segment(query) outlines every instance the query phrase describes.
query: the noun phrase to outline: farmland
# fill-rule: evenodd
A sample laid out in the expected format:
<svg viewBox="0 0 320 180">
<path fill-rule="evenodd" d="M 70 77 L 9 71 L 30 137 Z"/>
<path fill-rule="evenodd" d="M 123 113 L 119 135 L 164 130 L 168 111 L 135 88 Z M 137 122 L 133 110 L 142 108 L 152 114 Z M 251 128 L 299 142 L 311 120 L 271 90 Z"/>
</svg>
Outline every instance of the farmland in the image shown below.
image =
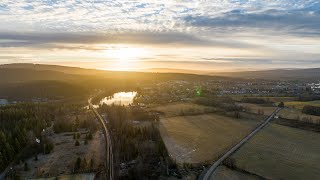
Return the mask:
<svg viewBox="0 0 320 180">
<path fill-rule="evenodd" d="M 231 157 L 235 162 L 236 167 L 257 175 L 270 179 L 317 179 L 320 175 L 320 168 L 318 164 L 320 157 L 319 151 L 320 147 L 320 134 L 312 132 L 288 127 L 275 124 L 271 124 L 254 137 Z"/>
<path fill-rule="evenodd" d="M 238 119 L 212 114 L 203 114 L 201 115 L 187 116 L 165 117 L 161 118 L 160 125 L 160 131 L 170 155 L 174 159 L 179 163 L 197 163 L 214 160 L 228 148 L 239 141 L 255 127 L 260 121 L 245 119 Z"/>
<path fill-rule="evenodd" d="M 214 178 L 220 180 L 253 180 L 259 180 L 260 178 L 254 175 L 249 174 L 234 170 L 231 169 L 225 166 L 219 166 L 216 171 L 214 175 Z"/>
</svg>

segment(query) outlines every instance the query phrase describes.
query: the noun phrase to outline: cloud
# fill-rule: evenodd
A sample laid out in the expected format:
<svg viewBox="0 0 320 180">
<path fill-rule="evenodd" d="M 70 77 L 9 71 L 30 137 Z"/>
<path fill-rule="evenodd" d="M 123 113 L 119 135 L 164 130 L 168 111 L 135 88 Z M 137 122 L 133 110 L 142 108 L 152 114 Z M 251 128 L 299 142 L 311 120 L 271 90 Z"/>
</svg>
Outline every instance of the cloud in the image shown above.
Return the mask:
<svg viewBox="0 0 320 180">
<path fill-rule="evenodd" d="M 4 40 L 6 41 L 0 41 L 0 47 L 20 47 L 53 48 L 60 48 L 71 49 L 75 48 L 84 49 L 88 48 L 94 50 L 96 47 L 89 47 L 90 45 L 95 44 L 133 44 L 169 46 L 169 45 L 186 46 L 198 46 L 213 47 L 236 48 L 251 48 L 255 46 L 248 43 L 239 42 L 235 41 L 231 42 L 220 40 L 212 40 L 206 39 L 189 34 L 174 32 L 147 32 L 125 33 L 96 34 L 88 33 L 24 33 L 0 32 L 0 39 Z"/>
<path fill-rule="evenodd" d="M 226 16 L 226 12 L 230 12 L 234 14 L 244 13 L 256 15 L 262 12 L 268 13 L 268 10 L 272 9 L 291 13 L 295 13 L 301 9 L 312 12 L 319 12 L 319 2 L 316 0 L 276 0 L 264 1 L 242 0 L 185 0 L 181 1 L 167 0 L 158 1 L 150 0 L 133 0 L 129 1 L 121 0 L 106 0 L 102 1 L 86 0 L 70 0 L 66 1 L 56 0 L 53 1 L 49 0 L 21 0 L 17 1 L 7 0 L 0 1 L 0 30 L 18 30 L 21 28 L 25 31 L 78 32 L 86 32 L 90 31 L 94 32 L 115 31 L 135 30 L 142 31 L 188 31 L 188 24 L 185 24 L 184 17 L 189 17 L 198 18 L 194 24 L 204 23 L 203 21 L 205 17 L 212 19 Z M 270 21 L 275 21 L 278 19 L 270 19 Z M 215 24 L 224 24 L 216 22 Z M 235 15 L 231 16 L 236 19 Z M 253 19 L 255 17 L 248 17 Z"/>
<path fill-rule="evenodd" d="M 95 46 L 95 44 L 133 44 L 154 47 L 166 47 L 168 51 L 172 52 L 168 58 L 179 58 L 181 54 L 173 53 L 178 49 L 183 48 L 198 47 L 183 59 L 191 59 L 196 63 L 213 57 L 232 56 L 238 53 L 241 55 L 262 56 L 254 61 L 247 60 L 249 64 L 260 61 L 269 64 L 277 64 L 278 59 L 288 59 L 287 63 L 296 64 L 296 60 L 300 62 L 313 63 L 320 58 L 319 48 L 320 32 L 320 0 L 270 0 L 266 1 L 246 0 L 165 0 L 158 1 L 152 0 L 67 0 L 21 0 L 17 1 L 7 0 L 0 0 L 0 50 L 7 51 L 8 49 L 25 50 L 36 56 L 41 51 L 33 51 L 34 49 L 45 50 L 57 49 L 64 50 L 88 50 L 97 51 L 107 49 L 103 46 Z M 230 59 L 212 58 L 217 63 L 237 64 L 238 60 Z M 206 49 L 200 52 L 198 48 Z M 202 57 L 200 53 L 207 54 Z"/>
<path fill-rule="evenodd" d="M 204 16 L 186 16 L 184 19 L 189 25 L 199 27 L 209 27 L 213 29 L 219 30 L 223 29 L 229 32 L 236 31 L 248 31 L 248 30 L 264 32 L 272 31 L 278 34 L 281 33 L 285 33 L 297 35 L 302 36 L 320 36 L 320 6 L 319 9 L 313 8 L 307 8 L 299 10 L 290 11 L 282 10 L 269 10 L 257 13 L 247 13 L 240 10 L 233 10 L 229 12 L 225 13 L 220 16 L 216 17 Z"/>
</svg>

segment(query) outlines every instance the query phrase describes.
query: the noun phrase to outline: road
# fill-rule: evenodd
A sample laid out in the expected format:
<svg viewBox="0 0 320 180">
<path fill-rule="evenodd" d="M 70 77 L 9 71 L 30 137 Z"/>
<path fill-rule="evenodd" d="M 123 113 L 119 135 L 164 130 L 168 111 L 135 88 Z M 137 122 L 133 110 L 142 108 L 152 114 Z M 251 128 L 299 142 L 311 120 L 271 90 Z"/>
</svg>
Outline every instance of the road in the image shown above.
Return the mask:
<svg viewBox="0 0 320 180">
<path fill-rule="evenodd" d="M 221 163 L 231 155 L 237 150 L 244 144 L 252 137 L 257 133 L 270 122 L 273 118 L 281 109 L 282 108 L 277 108 L 270 116 L 266 118 L 264 122 L 262 123 L 254 130 L 237 144 L 234 146 L 228 151 L 220 158 L 209 168 L 205 174 L 199 177 L 199 180 L 211 180 L 214 178 L 212 177 L 215 171 Z"/>
<path fill-rule="evenodd" d="M 94 113 L 96 117 L 99 121 L 103 128 L 103 132 L 106 140 L 106 159 L 107 175 L 107 179 L 110 180 L 114 180 L 114 173 L 113 148 L 110 133 L 106 125 L 106 123 L 104 119 L 97 111 L 93 106 L 93 105 L 91 102 L 92 99 L 90 98 L 88 101 L 89 106 L 90 108 Z"/>
</svg>

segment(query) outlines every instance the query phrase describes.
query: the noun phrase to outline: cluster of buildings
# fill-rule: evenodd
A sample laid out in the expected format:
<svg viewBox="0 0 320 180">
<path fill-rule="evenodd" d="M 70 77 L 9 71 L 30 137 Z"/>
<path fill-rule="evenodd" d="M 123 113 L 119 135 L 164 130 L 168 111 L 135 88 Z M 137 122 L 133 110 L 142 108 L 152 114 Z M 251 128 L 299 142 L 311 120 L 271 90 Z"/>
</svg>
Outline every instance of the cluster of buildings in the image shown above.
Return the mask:
<svg viewBox="0 0 320 180">
<path fill-rule="evenodd" d="M 269 96 L 273 96 L 277 97 L 282 96 L 293 96 L 297 97 L 303 95 L 320 95 L 320 83 L 310 83 L 298 81 L 270 80 L 241 79 L 226 79 L 222 80 L 216 79 L 211 80 L 195 81 L 187 81 L 175 80 L 164 82 L 158 83 L 148 87 L 142 88 L 135 99 L 136 102 L 148 104 L 153 103 L 157 104 L 174 102 L 181 101 L 187 101 L 191 99 L 200 95 L 221 95 L 219 96 L 228 95 Z M 199 95 L 199 89 L 201 89 L 201 93 Z"/>
<path fill-rule="evenodd" d="M 308 85 L 315 94 L 320 94 L 320 81 L 316 83 L 309 83 Z"/>
</svg>

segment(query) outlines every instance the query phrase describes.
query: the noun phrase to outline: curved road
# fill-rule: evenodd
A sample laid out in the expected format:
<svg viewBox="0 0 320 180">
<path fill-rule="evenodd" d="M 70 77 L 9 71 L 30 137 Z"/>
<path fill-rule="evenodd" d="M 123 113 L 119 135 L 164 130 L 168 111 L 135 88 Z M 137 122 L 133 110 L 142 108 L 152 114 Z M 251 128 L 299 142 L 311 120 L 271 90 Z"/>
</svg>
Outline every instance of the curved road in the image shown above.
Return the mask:
<svg viewBox="0 0 320 180">
<path fill-rule="evenodd" d="M 282 108 L 278 108 L 267 118 L 266 118 L 264 122 L 260 124 L 257 128 L 248 135 L 237 144 L 228 151 L 211 166 L 203 176 L 199 177 L 199 180 L 211 180 L 213 179 L 212 175 L 213 175 L 215 171 L 221 163 L 231 155 L 237 150 L 252 137 L 257 133 L 270 122 L 273 118 L 281 109 Z"/>
<path fill-rule="evenodd" d="M 92 98 L 91 97 L 88 101 L 89 106 L 91 110 L 92 110 L 99 121 L 103 128 L 103 132 L 106 140 L 106 149 L 107 149 L 106 153 L 107 157 L 106 155 L 107 176 L 107 179 L 110 180 L 114 180 L 114 175 L 113 158 L 113 153 L 112 148 L 113 150 L 112 144 L 111 137 L 108 129 L 106 125 L 106 123 L 104 119 L 97 111 L 93 106 L 91 102 Z"/>
</svg>

